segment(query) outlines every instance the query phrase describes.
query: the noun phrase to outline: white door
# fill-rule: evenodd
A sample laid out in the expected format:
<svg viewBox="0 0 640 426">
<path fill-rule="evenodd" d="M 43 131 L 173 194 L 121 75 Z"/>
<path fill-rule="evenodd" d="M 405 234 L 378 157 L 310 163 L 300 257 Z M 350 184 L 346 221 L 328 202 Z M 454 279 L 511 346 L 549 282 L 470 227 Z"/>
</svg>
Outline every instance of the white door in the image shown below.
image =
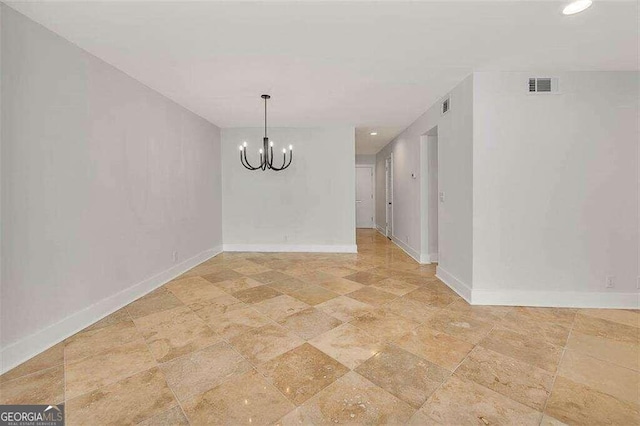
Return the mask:
<svg viewBox="0 0 640 426">
<path fill-rule="evenodd" d="M 356 227 L 361 228 L 372 228 L 374 225 L 373 217 L 374 213 L 373 186 L 373 167 L 356 167 Z"/>
<path fill-rule="evenodd" d="M 385 180 L 386 188 L 385 192 L 386 196 L 386 236 L 391 239 L 393 231 L 392 232 L 393 217 L 393 207 L 392 203 L 393 197 L 393 153 L 392 155 L 386 159 L 385 164 L 385 174 L 386 178 Z"/>
</svg>

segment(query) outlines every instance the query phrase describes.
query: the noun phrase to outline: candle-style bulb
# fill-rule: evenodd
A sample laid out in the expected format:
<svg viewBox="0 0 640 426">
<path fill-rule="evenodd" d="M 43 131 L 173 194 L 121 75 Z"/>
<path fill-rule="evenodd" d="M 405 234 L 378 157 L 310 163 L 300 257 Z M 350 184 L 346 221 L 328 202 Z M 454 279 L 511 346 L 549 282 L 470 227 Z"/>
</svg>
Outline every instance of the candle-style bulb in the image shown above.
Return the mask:
<svg viewBox="0 0 640 426">
<path fill-rule="evenodd" d="M 289 145 L 289 150 L 292 150 L 293 146 L 291 145 Z"/>
<path fill-rule="evenodd" d="M 241 144 L 239 147 L 240 152 L 241 151 L 243 150 L 243 146 Z"/>
<path fill-rule="evenodd" d="M 270 141 L 270 146 L 273 147 L 274 146 L 274 142 L 272 141 Z"/>
<path fill-rule="evenodd" d="M 286 155 L 286 150 L 284 147 L 282 151 L 284 155 L 285 153 Z"/>
<path fill-rule="evenodd" d="M 247 147 L 247 143 L 245 140 L 243 143 L 244 148 L 245 147 Z"/>
<path fill-rule="evenodd" d="M 259 153 L 262 154 L 263 154 L 263 149 L 259 149 Z"/>
</svg>

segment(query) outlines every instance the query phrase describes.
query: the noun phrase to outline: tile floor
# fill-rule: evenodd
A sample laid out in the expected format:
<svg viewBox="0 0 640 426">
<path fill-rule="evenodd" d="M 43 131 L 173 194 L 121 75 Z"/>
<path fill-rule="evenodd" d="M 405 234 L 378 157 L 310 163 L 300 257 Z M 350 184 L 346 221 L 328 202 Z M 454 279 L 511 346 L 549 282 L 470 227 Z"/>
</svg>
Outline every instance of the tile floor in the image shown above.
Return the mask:
<svg viewBox="0 0 640 426">
<path fill-rule="evenodd" d="M 480 425 L 640 424 L 639 311 L 510 307 L 471 307 L 434 276 L 434 265 L 419 265 L 375 231 L 357 230 L 359 254 L 295 254 L 223 253 L 1 376 L 0 403 L 66 403 L 68 425 L 293 424 L 349 423 L 353 424 Z"/>
</svg>

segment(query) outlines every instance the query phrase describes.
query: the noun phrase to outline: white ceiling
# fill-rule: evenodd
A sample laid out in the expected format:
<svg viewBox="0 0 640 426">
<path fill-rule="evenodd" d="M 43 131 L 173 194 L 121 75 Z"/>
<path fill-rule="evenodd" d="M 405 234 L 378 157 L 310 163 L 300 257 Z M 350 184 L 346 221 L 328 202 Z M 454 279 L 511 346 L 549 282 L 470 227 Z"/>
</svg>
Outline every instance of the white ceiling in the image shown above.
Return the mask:
<svg viewBox="0 0 640 426">
<path fill-rule="evenodd" d="M 357 127 L 355 132 L 356 146 L 356 153 L 360 155 L 370 155 L 375 154 L 404 129 L 404 127 L 379 127 Z M 372 131 L 376 133 L 376 135 L 371 135 Z"/>
<path fill-rule="evenodd" d="M 112 1 L 102 2 L 7 2 L 10 6 L 221 127 L 262 126 L 262 93 L 271 93 L 270 126 L 300 126 L 355 125 L 358 129 L 358 154 L 376 152 L 472 70 L 638 70 L 638 1 L 595 1 L 593 6 L 582 14 L 566 17 L 560 13 L 565 1 L 542 1 L 350 2 L 149 2 Z M 370 128 L 383 129 L 378 139 L 367 136 Z"/>
</svg>

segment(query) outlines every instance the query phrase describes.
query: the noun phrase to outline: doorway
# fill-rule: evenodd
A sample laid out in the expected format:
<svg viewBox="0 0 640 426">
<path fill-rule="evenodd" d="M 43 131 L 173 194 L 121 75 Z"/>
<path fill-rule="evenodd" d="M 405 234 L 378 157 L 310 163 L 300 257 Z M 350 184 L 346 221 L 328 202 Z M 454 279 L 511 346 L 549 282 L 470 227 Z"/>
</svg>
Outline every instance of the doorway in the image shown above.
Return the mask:
<svg viewBox="0 0 640 426">
<path fill-rule="evenodd" d="M 438 262 L 439 254 L 439 221 L 441 213 L 440 208 L 439 171 L 438 144 L 438 130 L 436 126 L 426 134 L 427 165 L 428 183 L 427 188 L 428 210 L 427 226 L 428 228 L 428 252 L 430 262 Z"/>
<path fill-rule="evenodd" d="M 374 172 L 373 166 L 356 166 L 356 228 L 373 228 L 375 223 L 374 218 L 374 208 L 375 204 L 374 199 Z"/>
<path fill-rule="evenodd" d="M 393 153 L 391 153 L 389 157 L 386 158 L 385 163 L 385 186 L 386 202 L 385 200 L 386 221 L 385 234 L 387 238 L 392 239 L 393 231 Z"/>
</svg>

